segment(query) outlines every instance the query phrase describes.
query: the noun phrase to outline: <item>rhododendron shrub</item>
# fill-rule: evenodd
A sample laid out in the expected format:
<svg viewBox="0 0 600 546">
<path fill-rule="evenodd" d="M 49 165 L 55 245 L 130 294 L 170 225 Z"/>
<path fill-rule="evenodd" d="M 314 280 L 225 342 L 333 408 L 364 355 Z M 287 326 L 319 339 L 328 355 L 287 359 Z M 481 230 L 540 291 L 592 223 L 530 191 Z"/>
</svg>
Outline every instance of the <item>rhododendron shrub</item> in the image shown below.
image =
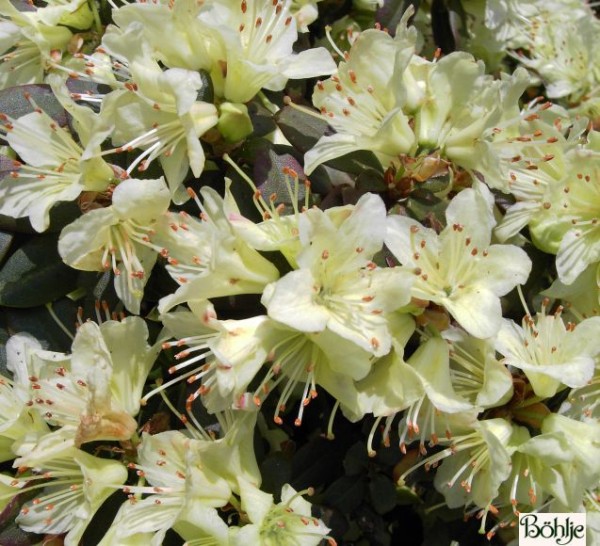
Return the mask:
<svg viewBox="0 0 600 546">
<path fill-rule="evenodd" d="M 0 544 L 123 545 L 422 545 L 515 544 L 519 513 L 586 512 L 588 545 L 600 542 L 600 76 L 597 8 L 583 1 L 352 2 L 272 0 L 50 1 L 39 3 L 1 1 L 0 140 Z"/>
</svg>

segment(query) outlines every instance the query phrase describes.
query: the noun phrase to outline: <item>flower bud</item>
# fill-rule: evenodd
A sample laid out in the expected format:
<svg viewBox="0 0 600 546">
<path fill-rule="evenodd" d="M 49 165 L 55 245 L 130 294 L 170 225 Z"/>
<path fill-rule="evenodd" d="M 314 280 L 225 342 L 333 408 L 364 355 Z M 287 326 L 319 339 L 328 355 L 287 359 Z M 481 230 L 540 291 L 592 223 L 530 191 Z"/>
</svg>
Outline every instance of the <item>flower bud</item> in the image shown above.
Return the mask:
<svg viewBox="0 0 600 546">
<path fill-rule="evenodd" d="M 247 107 L 243 104 L 237 103 L 226 102 L 221 104 L 219 108 L 220 112 L 218 123 L 218 128 L 224 138 L 227 142 L 234 143 L 242 140 L 252 133 L 253 129 L 252 123 L 249 116 Z"/>
</svg>

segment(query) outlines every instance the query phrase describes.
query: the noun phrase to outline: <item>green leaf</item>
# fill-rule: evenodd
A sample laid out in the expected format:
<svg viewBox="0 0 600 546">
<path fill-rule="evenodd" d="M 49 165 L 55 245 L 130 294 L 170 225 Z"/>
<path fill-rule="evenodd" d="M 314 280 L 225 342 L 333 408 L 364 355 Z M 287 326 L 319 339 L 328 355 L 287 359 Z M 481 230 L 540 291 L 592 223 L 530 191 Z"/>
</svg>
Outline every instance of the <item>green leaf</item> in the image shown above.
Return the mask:
<svg viewBox="0 0 600 546">
<path fill-rule="evenodd" d="M 7 367 L 7 361 L 6 344 L 10 336 L 7 330 L 2 326 L 0 329 L 0 374 L 6 377 L 12 377 L 12 372 L 9 371 Z"/>
<path fill-rule="evenodd" d="M 391 479 L 382 474 L 376 474 L 370 482 L 369 485 L 369 491 L 371 500 L 371 504 L 376 512 L 380 514 L 384 514 L 392 510 L 397 505 L 397 497 L 396 488 Z"/>
<path fill-rule="evenodd" d="M 43 536 L 25 532 L 18 527 L 16 523 L 12 522 L 9 526 L 0 533 L 0 544 L 3 546 L 31 546 L 40 544 Z"/>
<path fill-rule="evenodd" d="M 360 440 L 351 447 L 347 452 L 343 462 L 345 473 L 349 476 L 355 476 L 361 474 L 368 468 L 369 462 L 369 458 L 364 441 Z"/>
<path fill-rule="evenodd" d="M 0 272 L 0 305 L 22 308 L 38 306 L 55 300 L 75 289 L 77 285 L 78 272 L 65 265 L 58 254 L 57 245 L 58 236 L 54 234 L 47 234 L 28 241 L 9 258 Z"/>
<path fill-rule="evenodd" d="M 212 79 L 207 71 L 201 69 L 198 71 L 202 82 L 202 86 L 199 90 L 197 96 L 197 100 L 212 103 L 214 102 L 214 88 L 213 84 Z"/>
<path fill-rule="evenodd" d="M 98 544 L 103 538 L 111 524 L 121 504 L 125 501 L 125 497 L 122 491 L 115 491 L 101 506 L 95 513 L 83 534 L 80 544 L 84 546 L 87 545 Z"/>
<path fill-rule="evenodd" d="M 447 54 L 456 50 L 456 42 L 450 20 L 450 12 L 444 0 L 433 0 L 431 7 L 431 23 L 434 40 L 436 45 L 441 49 L 442 53 Z"/>
<path fill-rule="evenodd" d="M 10 233 L 0 231 L 0 263 L 2 263 L 9 250 L 13 240 L 14 236 Z"/>
<path fill-rule="evenodd" d="M 277 196 L 276 203 L 283 203 L 289 206 L 293 201 L 293 195 L 290 194 L 290 189 L 294 192 L 294 180 L 288 175 L 284 174 L 284 169 L 291 169 L 297 173 L 300 180 L 304 179 L 304 175 L 302 167 L 296 158 L 291 153 L 278 153 L 272 149 L 258 153 L 254 166 L 254 182 L 262 194 L 264 199 L 268 201 L 271 195 L 275 194 Z M 305 196 L 305 189 L 304 184 L 298 183 L 298 202 L 303 203 Z"/>
<path fill-rule="evenodd" d="M 61 126 L 67 125 L 68 121 L 68 117 L 67 113 L 55 97 L 49 85 L 45 84 L 30 84 L 5 89 L 0 92 L 0 112 L 8 115 L 14 118 L 17 118 L 34 111 L 34 107 L 29 100 L 31 100 L 42 109 Z"/>
<path fill-rule="evenodd" d="M 277 126 L 273 119 L 273 116 L 271 112 L 261 104 L 256 101 L 248 103 L 248 109 L 254 130 L 253 135 L 255 137 L 262 137 L 277 129 Z"/>
<path fill-rule="evenodd" d="M 434 215 L 440 222 L 444 223 L 445 211 L 447 207 L 447 201 L 436 197 L 433 193 L 419 189 L 414 191 L 406 202 L 406 209 L 418 220 L 422 222 L 431 215 Z"/>
<path fill-rule="evenodd" d="M 281 452 L 274 452 L 266 457 L 260 466 L 260 472 L 263 479 L 261 489 L 266 492 L 279 496 L 283 485 L 290 482 L 292 473 L 291 464 L 291 460 Z"/>
<path fill-rule="evenodd" d="M 379 192 L 383 192 L 387 190 L 387 186 L 384 179 L 383 173 L 379 170 L 369 168 L 360 173 L 356 179 L 356 187 L 361 193 L 372 192 L 378 193 Z"/>
<path fill-rule="evenodd" d="M 321 136 L 325 134 L 328 128 L 327 122 L 318 118 L 318 114 L 315 110 L 315 116 L 300 111 L 290 106 L 284 106 L 275 116 L 275 122 L 281 130 L 288 141 L 301 153 L 305 153 L 314 146 Z"/>
<path fill-rule="evenodd" d="M 366 170 L 374 170 L 383 173 L 382 167 L 379 161 L 373 153 L 365 150 L 360 150 L 329 161 L 326 164 L 331 167 L 351 174 L 358 175 L 362 174 Z"/>
<path fill-rule="evenodd" d="M 415 9 L 415 13 L 419 10 L 420 0 L 384 0 L 383 5 L 376 10 L 376 22 L 380 24 L 382 27 L 387 28 L 391 36 L 395 36 L 396 29 L 406 9 L 412 4 Z"/>
<path fill-rule="evenodd" d="M 341 474 L 341 468 L 342 458 L 347 448 L 342 442 L 337 439 L 333 441 L 318 437 L 313 439 L 299 449 L 294 455 L 292 462 L 292 474 L 293 478 L 291 484 L 296 490 L 300 490 L 310 486 L 316 486 L 317 484 L 330 483 L 333 476 L 337 476 Z"/>
<path fill-rule="evenodd" d="M 61 231 L 67 225 L 74 221 L 77 217 L 81 215 L 81 211 L 75 202 L 59 202 L 50 209 L 50 224 L 46 232 L 50 232 L 55 233 Z M 10 216 L 0 215 L 0 230 L 7 231 L 13 233 L 38 234 L 38 232 L 32 227 L 28 217 L 14 218 Z"/>
<path fill-rule="evenodd" d="M 332 505 L 347 514 L 356 509 L 363 501 L 366 491 L 366 477 L 361 477 L 357 478 L 353 476 L 343 476 L 334 482 L 327 489 L 324 494 L 326 504 Z"/>
<path fill-rule="evenodd" d="M 54 351 L 69 352 L 71 347 L 72 337 L 75 333 L 75 325 L 77 318 L 77 304 L 65 297 L 52 304 L 52 311 L 70 333 L 69 336 L 57 323 L 46 306 L 42 306 L 24 309 L 12 308 L 4 308 L 0 314 L 2 321 L 1 327 L 10 335 L 20 332 L 27 332 L 40 341 L 44 347 Z M 83 319 L 91 318 L 95 320 L 95 312 L 84 312 Z"/>
</svg>

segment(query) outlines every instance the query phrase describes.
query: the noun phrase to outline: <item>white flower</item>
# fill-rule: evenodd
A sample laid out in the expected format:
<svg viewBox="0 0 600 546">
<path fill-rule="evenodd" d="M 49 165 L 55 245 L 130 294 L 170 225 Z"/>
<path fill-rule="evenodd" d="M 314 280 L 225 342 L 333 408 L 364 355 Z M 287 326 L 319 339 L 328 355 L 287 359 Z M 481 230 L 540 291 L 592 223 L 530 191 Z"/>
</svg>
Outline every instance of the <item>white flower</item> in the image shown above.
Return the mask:
<svg viewBox="0 0 600 546">
<path fill-rule="evenodd" d="M 231 495 L 231 490 L 226 480 L 213 470 L 202 464 L 198 456 L 197 445 L 198 441 L 187 437 L 179 431 L 168 431 L 153 435 L 144 434 L 138 453 L 138 464 L 130 465 L 148 482 L 147 486 L 126 486 L 123 491 L 131 497 L 122 506 L 113 523 L 117 540 L 141 533 L 154 532 L 150 545 L 160 545 L 167 530 L 176 525 L 178 520 L 194 509 L 194 522 L 201 523 L 206 513 L 226 504 Z M 141 498 L 141 494 L 147 494 L 146 498 Z"/>
<path fill-rule="evenodd" d="M 600 352 L 600 317 L 589 318 L 576 325 L 572 323 L 565 324 L 560 315 L 560 310 L 551 316 L 546 314 L 547 299 L 534 320 L 529 314 L 525 316 L 521 327 L 509 320 L 504 319 L 496 343 L 496 350 L 505 357 L 504 363 L 523 370 L 529 380 L 536 395 L 545 398 L 551 397 L 566 386 L 572 387 L 583 387 L 592 378 L 596 359 Z"/>
<path fill-rule="evenodd" d="M 12 460 L 17 454 L 19 444 L 50 431 L 37 412 L 26 405 L 28 398 L 24 392 L 23 385 L 15 384 L 7 378 L 0 375 L 0 462 Z"/>
<path fill-rule="evenodd" d="M 226 178 L 226 185 L 224 207 L 227 217 L 236 234 L 253 248 L 260 251 L 280 251 L 293 269 L 298 269 L 296 259 L 301 249 L 298 224 L 301 213 L 309 209 L 310 189 L 309 184 L 305 183 L 304 189 L 300 186 L 297 173 L 285 166 L 282 170 L 289 195 L 280 196 L 276 194 L 272 194 L 267 202 L 253 182 L 241 169 L 237 172 L 244 178 L 253 191 L 253 198 L 254 204 L 263 221 L 257 224 L 241 215 L 240 211 L 231 192 L 231 181 Z M 293 213 L 284 214 L 286 200 L 290 200 Z M 298 202 L 302 198 L 301 191 L 303 192 L 304 204 L 301 210 Z M 282 203 L 275 205 L 280 198 Z"/>
<path fill-rule="evenodd" d="M 59 239 L 58 247 L 60 255 L 67 264 L 74 268 L 89 271 L 100 271 L 111 269 L 115 275 L 115 289 L 129 311 L 135 313 L 139 313 L 143 290 L 151 270 L 157 258 L 157 254 L 151 247 L 149 236 L 156 219 L 166 211 L 170 203 L 169 194 L 163 178 L 153 180 L 143 180 L 129 179 L 120 183 L 113 192 L 112 206 L 106 208 L 91 210 L 64 228 Z"/>
<path fill-rule="evenodd" d="M 257 375 L 260 379 L 250 397 L 257 407 L 281 384 L 273 419 L 278 424 L 282 424 L 281 414 L 287 407 L 296 390 L 301 394 L 295 424 L 301 426 L 305 407 L 318 395 L 316 386 L 320 385 L 339 401 L 348 418 L 357 420 L 364 414 L 358 402 L 355 381 L 364 378 L 372 367 L 373 359 L 371 353 L 353 344 L 345 344 L 343 338 L 328 329 L 318 333 L 310 334 L 286 327 L 266 317 L 257 317 L 243 321 L 226 321 L 227 332 L 211 344 L 216 360 L 217 373 L 214 379 L 217 388 L 212 388 L 205 398 L 208 407 L 216 406 L 218 399 L 210 395 L 220 393 L 229 398 L 221 398 L 238 407 L 246 407 L 247 401 L 243 392 Z M 258 376 L 259 367 L 264 363 L 267 369 L 266 373 Z"/>
<path fill-rule="evenodd" d="M 40 17 L 41 14 L 50 15 L 43 10 L 29 11 L 19 11 L 9 0 L 3 0 L 0 4 L 0 12 L 2 16 L 0 23 L 0 51 L 2 63 L 0 65 L 0 87 L 4 89 L 13 86 L 42 82 L 46 71 L 61 57 L 72 37 L 72 33 L 66 27 L 52 23 L 47 24 L 43 22 L 45 17 Z"/>
<path fill-rule="evenodd" d="M 576 5 L 569 6 L 559 5 L 557 10 L 546 6 L 540 6 L 537 14 L 524 22 L 523 31 L 524 44 L 520 48 L 519 53 L 512 53 L 512 56 L 542 81 L 546 89 L 547 96 L 554 99 L 568 96 L 571 102 L 577 102 L 587 93 L 597 94 L 596 88 L 599 81 L 599 75 L 597 51 L 599 26 L 592 10 L 581 3 L 571 3 Z"/>
<path fill-rule="evenodd" d="M 422 343 L 408 360 L 405 373 L 412 382 L 419 384 L 419 390 L 413 388 L 415 399 L 410 401 L 409 406 L 398 424 L 399 445 L 401 452 L 406 453 L 406 445 L 418 436 L 420 440 L 419 449 L 422 454 L 426 453 L 425 441 L 429 438 L 429 446 L 437 445 L 439 432 L 442 427 L 447 438 L 451 436 L 450 424 L 456 415 L 461 419 L 474 420 L 479 410 L 466 398 L 462 395 L 457 387 L 456 375 L 450 367 L 448 344 L 442 338 L 434 337 Z M 389 430 L 393 416 L 386 419 L 386 426 Z"/>
<path fill-rule="evenodd" d="M 76 142 L 66 128 L 61 127 L 47 114 L 36 106 L 34 111 L 17 119 L 13 119 L 3 114 L 0 117 L 4 124 L 0 129 L 0 133 L 24 163 L 15 160 L 15 170 L 0 181 L 0 213 L 17 218 L 28 216 L 34 229 L 41 232 L 49 227 L 49 211 L 58 201 L 72 201 L 83 191 L 104 191 L 115 177 L 111 167 L 99 158 L 93 156 L 97 148 L 92 136 L 86 127 L 94 116 L 89 110 L 74 106 L 70 109 L 81 131 L 79 135 L 81 145 Z M 55 90 L 59 90 L 60 86 L 58 80 L 53 80 Z M 89 157 L 84 158 L 85 148 L 89 151 Z"/>
<path fill-rule="evenodd" d="M 202 394 L 204 406 L 212 413 L 237 407 L 239 399 L 262 365 L 267 358 L 267 352 L 262 343 L 263 323 L 269 319 L 261 315 L 242 320 L 218 320 L 212 304 L 205 300 L 188 302 L 191 311 L 180 309 L 161 315 L 161 320 L 171 335 L 179 339 L 163 343 L 163 348 L 180 348 L 174 356 L 176 363 L 167 370 L 172 374 L 186 368 L 185 373 L 147 393 L 144 400 L 186 378 L 189 384 L 201 380 L 201 385 L 186 398 L 186 409 L 191 415 L 193 402 Z"/>
<path fill-rule="evenodd" d="M 108 320 L 99 326 L 93 322 L 87 322 L 80 326 L 73 342 L 71 356 L 33 348 L 28 338 L 21 335 L 12 337 L 8 343 L 11 359 L 9 363 L 21 383 L 28 382 L 30 403 L 49 424 L 64 427 L 57 432 L 59 437 L 77 446 L 98 439 L 129 440 L 138 427 L 134 417 L 139 412 L 141 395 L 148 374 L 160 349 L 159 344 L 152 347 L 147 344 L 148 332 L 145 322 L 138 317 L 129 317 L 120 322 Z M 38 446 L 37 450 L 43 451 L 43 446 Z"/>
<path fill-rule="evenodd" d="M 392 166 L 397 172 L 397 178 L 414 174 L 415 167 L 422 158 L 436 161 L 448 159 L 462 169 L 483 173 L 487 177 L 498 174 L 498 159 L 487 141 L 502 118 L 512 118 L 518 111 L 518 100 L 529 83 L 528 73 L 523 69 L 497 80 L 486 74 L 484 64 L 466 52 L 454 52 L 431 62 L 415 54 L 416 29 L 406 27 L 412 11 L 407 9 L 393 39 L 384 31 L 370 30 L 362 32 L 334 76 L 317 84 L 313 97 L 313 103 L 337 133 L 323 136 L 305 155 L 305 172 L 309 174 L 322 163 L 357 150 L 372 150 L 385 168 Z"/>
<path fill-rule="evenodd" d="M 179 304 L 189 301 L 247 293 L 261 293 L 265 285 L 277 279 L 280 273 L 271 263 L 237 236 L 226 216 L 224 199 L 211 188 L 205 187 L 200 190 L 203 203 L 190 191 L 202 212 L 198 220 L 183 212 L 177 215 L 169 213 L 161 217 L 154 228 L 156 232 L 149 238 L 154 248 L 168 258 L 167 270 L 180 286 L 174 294 L 166 296 L 159 302 L 159 309 L 162 314 Z"/>
<path fill-rule="evenodd" d="M 225 0 L 218 3 L 207 3 L 199 15 L 200 20 L 220 34 L 223 45 L 224 58 L 214 58 L 215 64 L 221 68 L 221 83 L 216 79 L 213 71 L 213 78 L 218 93 L 223 95 L 228 101 L 240 103 L 248 102 L 263 88 L 275 91 L 282 90 L 289 79 L 299 79 L 334 73 L 336 66 L 328 51 L 324 48 L 309 49 L 297 54 L 293 53 L 293 46 L 297 39 L 296 21 L 290 13 L 291 0 Z M 219 54 L 217 50 L 211 54 Z"/>
<path fill-rule="evenodd" d="M 450 373 L 453 386 L 459 394 L 481 409 L 495 407 L 507 402 L 513 392 L 513 379 L 505 365 L 497 357 L 493 340 L 487 339 L 483 340 L 471 336 L 457 328 L 451 327 L 441 333 L 442 337 L 449 343 Z"/>
<path fill-rule="evenodd" d="M 149 485 L 126 486 L 123 490 L 130 495 L 129 500 L 122 505 L 113 523 L 114 535 L 117 539 L 133 537 L 140 534 L 154 533 L 149 545 L 157 546 L 161 545 L 167 529 L 172 528 L 186 538 L 202 533 L 224 537 L 224 527 L 214 508 L 226 506 L 233 493 L 239 493 L 238 480 L 245 480 L 252 483 L 259 483 L 260 479 L 252 445 L 252 438 L 256 421 L 256 412 L 239 412 L 222 420 L 225 436 L 214 441 L 205 433 L 188 426 L 189 437 L 179 431 L 168 431 L 153 435 L 144 434 L 139 451 L 138 464 L 130 465 Z M 114 544 L 105 538 L 101 545 L 108 546 Z"/>
<path fill-rule="evenodd" d="M 244 546 L 250 544 L 258 546 L 316 546 L 326 539 L 330 529 L 320 520 L 311 516 L 311 504 L 302 498 L 302 493 L 297 493 L 289 484 L 285 484 L 282 489 L 280 503 L 274 504 L 273 495 L 265 493 L 250 483 L 244 480 L 240 480 L 241 505 L 242 509 L 247 515 L 251 523 L 243 526 L 234 532 L 231 542 L 233 546 Z M 327 543 L 335 545 L 331 538 Z M 310 495 L 312 490 L 307 491 Z"/>
<path fill-rule="evenodd" d="M 299 32 L 309 32 L 309 25 L 318 19 L 318 2 L 322 0 L 293 0 L 290 9 L 295 18 Z"/>
<path fill-rule="evenodd" d="M 566 284 L 557 279 L 554 282 L 549 288 L 541 292 L 541 295 L 553 298 L 560 299 L 565 307 L 565 314 L 574 319 L 580 321 L 586 318 L 600 315 L 600 263 L 596 263 L 589 266 L 570 284 Z"/>
<path fill-rule="evenodd" d="M 184 68 L 190 70 L 221 70 L 214 66 L 214 58 L 222 55 L 223 44 L 214 30 L 197 17 L 203 6 L 194 0 L 179 0 L 171 4 L 167 2 L 143 2 L 127 3 L 112 11 L 113 20 L 120 28 L 126 30 L 133 23 L 137 36 L 141 36 L 151 46 L 156 59 L 169 68 Z M 165 40 L 164 36 L 177 36 L 175 40 Z M 122 48 L 121 52 L 128 56 L 127 48 Z M 115 40 L 111 45 L 117 45 Z"/>
<path fill-rule="evenodd" d="M 388 325 L 393 337 L 393 348 L 388 354 L 381 358 L 373 360 L 367 374 L 339 391 L 329 389 L 341 403 L 341 407 L 345 414 L 350 418 L 371 413 L 378 418 L 385 418 L 386 425 L 394 418 L 397 413 L 405 409 L 420 398 L 423 393 L 422 383 L 416 373 L 404 360 L 404 348 L 415 331 L 415 322 L 411 315 L 400 312 L 387 314 Z M 337 380 L 338 385 L 342 386 L 344 382 Z M 335 363 L 335 353 L 330 360 Z M 357 378 L 357 373 L 352 375 Z"/>
<path fill-rule="evenodd" d="M 535 475 L 536 481 L 545 491 L 550 493 L 570 511 L 578 510 L 586 491 L 592 484 L 596 484 L 600 478 L 600 424 L 596 422 L 580 422 L 560 414 L 552 413 L 543 420 L 540 434 L 532 438 L 519 447 L 519 451 L 533 458 L 539 459 L 543 464 L 543 471 Z"/>
<path fill-rule="evenodd" d="M 400 477 L 399 483 L 404 483 L 405 477 L 416 468 L 423 466 L 428 469 L 442 462 L 441 466 L 437 469 L 434 483 L 436 488 L 444 495 L 448 507 L 455 508 L 472 503 L 481 508 L 488 510 L 490 505 L 497 495 L 501 485 L 511 473 L 511 454 L 514 448 L 508 444 L 515 427 L 506 420 L 499 418 L 473 422 L 469 430 L 443 441 L 450 444 L 449 447 L 419 462 Z"/>
<path fill-rule="evenodd" d="M 527 224 L 543 213 L 544 208 L 549 206 L 548 198 L 555 186 L 560 187 L 572 168 L 569 151 L 576 146 L 587 121 L 582 119 L 572 124 L 566 111 L 548 102 L 541 105 L 531 105 L 524 109 L 516 119 L 508 122 L 491 137 L 490 145 L 498 155 L 500 159 L 501 176 L 485 178 L 488 185 L 514 196 L 517 202 L 509 207 L 504 217 L 493 231 L 502 242 L 515 235 Z"/>
<path fill-rule="evenodd" d="M 35 472 L 29 476 L 22 476 L 10 481 L 8 485 L 20 489 L 27 485 L 26 490 L 42 489 L 41 493 L 32 500 L 24 504 L 15 522 L 24 530 L 32 533 L 57 535 L 65 533 L 64 546 L 77 546 L 86 528 L 101 505 L 127 478 L 127 470 L 120 462 L 95 457 L 74 447 L 64 448 L 55 456 L 28 459 L 28 466 Z M 0 475 L 0 480 L 7 482 L 7 476 Z M 41 478 L 52 480 L 39 483 Z M 20 470 L 26 470 L 23 465 Z"/>
<path fill-rule="evenodd" d="M 218 112 L 213 104 L 197 100 L 198 94 L 204 85 L 198 72 L 181 68 L 162 69 L 158 62 L 152 57 L 145 43 L 140 43 L 141 23 L 130 25 L 123 34 L 113 26 L 103 38 L 103 44 L 109 53 L 120 53 L 126 58 L 132 81 L 125 83 L 125 90 L 114 92 L 104 101 L 102 115 L 114 125 L 112 140 L 118 147 L 115 151 L 123 151 L 138 147 L 144 150 L 127 169 L 129 175 L 136 166 L 143 172 L 154 159 L 159 158 L 174 201 L 180 203 L 189 198 L 181 185 L 190 168 L 197 179 L 204 169 L 205 155 L 199 138 L 218 122 Z"/>
<path fill-rule="evenodd" d="M 384 165 L 396 160 L 400 154 L 409 152 L 417 141 L 409 122 L 409 118 L 402 107 L 418 99 L 410 95 L 421 92 L 419 85 L 413 78 L 411 71 L 407 68 L 411 60 L 417 65 L 421 63 L 414 58 L 416 35 L 415 29 L 406 30 L 407 15 L 405 15 L 394 39 L 380 30 L 369 30 L 362 32 L 350 50 L 347 61 L 340 63 L 337 74 L 326 80 L 318 83 L 313 94 L 313 103 L 320 111 L 329 124 L 336 130 L 336 134 L 323 136 L 312 149 L 306 153 L 304 169 L 307 175 L 322 163 L 357 150 L 370 150 L 376 153 Z"/>
<path fill-rule="evenodd" d="M 531 267 L 531 261 L 523 250 L 511 245 L 490 245 L 492 228 L 495 223 L 492 213 L 493 197 L 483 185 L 478 184 L 473 188 L 465 189 L 452 200 L 446 211 L 447 225 L 439 235 L 410 218 L 396 215 L 388 217 L 388 231 L 384 242 L 404 266 L 412 268 L 415 278 L 412 293 L 413 297 L 433 302 L 446 308 L 464 329 L 475 337 L 484 338 L 494 336 L 500 328 L 502 315 L 499 298 L 527 280 Z"/>
<path fill-rule="evenodd" d="M 287 274 L 278 281 L 265 288 L 262 300 L 270 317 L 292 328 L 305 332 L 321 332 L 326 328 L 377 356 L 382 356 L 390 351 L 392 341 L 385 314 L 401 307 L 409 302 L 410 273 L 400 269 L 378 269 L 371 261 L 373 255 L 381 249 L 385 232 L 385 207 L 382 199 L 373 194 L 365 194 L 354 207 L 324 212 L 317 209 L 310 209 L 299 218 L 299 235 L 302 249 L 297 257 L 298 269 Z"/>
<path fill-rule="evenodd" d="M 587 267 L 600 261 L 600 227 L 598 220 L 600 213 L 600 179 L 597 172 L 600 167 L 600 134 L 592 130 L 587 136 L 588 142 L 582 146 L 570 150 L 567 156 L 570 164 L 568 174 L 560 183 L 553 186 L 547 193 L 543 208 L 530 222 L 530 229 L 534 242 L 545 251 L 556 254 L 556 268 L 560 281 L 565 284 L 572 284 L 575 280 Z"/>
</svg>

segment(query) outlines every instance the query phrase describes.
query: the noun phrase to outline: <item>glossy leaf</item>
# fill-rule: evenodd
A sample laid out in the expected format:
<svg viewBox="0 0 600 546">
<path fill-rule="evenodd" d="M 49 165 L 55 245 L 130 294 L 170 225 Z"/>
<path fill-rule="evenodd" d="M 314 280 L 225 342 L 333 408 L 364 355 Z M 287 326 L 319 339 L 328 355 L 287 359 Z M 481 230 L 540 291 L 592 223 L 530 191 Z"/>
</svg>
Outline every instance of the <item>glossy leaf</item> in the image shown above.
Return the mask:
<svg viewBox="0 0 600 546">
<path fill-rule="evenodd" d="M 367 487 L 367 482 L 366 478 L 362 477 L 357 478 L 353 476 L 343 476 L 338 479 L 326 490 L 324 495 L 326 503 L 330 504 L 335 507 L 346 513 L 352 512 L 363 502 Z"/>
<path fill-rule="evenodd" d="M 302 153 L 306 152 L 314 146 L 318 140 L 322 136 L 327 133 L 328 127 L 327 121 L 317 118 L 318 114 L 315 110 L 315 116 L 300 111 L 288 106 L 284 106 L 274 117 L 276 123 L 292 146 Z"/>
<path fill-rule="evenodd" d="M 411 4 L 414 6 L 415 12 L 419 9 L 420 4 L 420 0 L 384 0 L 383 4 L 376 10 L 376 22 L 380 24 L 383 27 L 388 29 L 389 33 L 393 36 L 404 12 L 408 9 Z"/>
<path fill-rule="evenodd" d="M 49 234 L 28 241 L 11 256 L 0 271 L 0 305 L 22 308 L 38 306 L 55 300 L 75 289 L 78 273 L 64 264 L 57 251 L 57 235 Z"/>
<path fill-rule="evenodd" d="M 0 231 L 0 263 L 2 263 L 9 250 L 13 240 L 14 236 L 10 233 Z"/>
<path fill-rule="evenodd" d="M 35 110 L 32 101 L 37 107 L 41 108 L 61 126 L 65 126 L 68 121 L 68 116 L 66 112 L 54 95 L 49 85 L 43 84 L 31 84 L 21 86 L 8 88 L 0 91 L 0 112 L 15 118 L 20 117 Z"/>
<path fill-rule="evenodd" d="M 369 489 L 371 504 L 376 512 L 379 514 L 385 514 L 393 509 L 397 503 L 397 497 L 396 488 L 390 478 L 387 477 L 382 474 L 376 474 L 371 480 L 369 484 Z"/>
</svg>

